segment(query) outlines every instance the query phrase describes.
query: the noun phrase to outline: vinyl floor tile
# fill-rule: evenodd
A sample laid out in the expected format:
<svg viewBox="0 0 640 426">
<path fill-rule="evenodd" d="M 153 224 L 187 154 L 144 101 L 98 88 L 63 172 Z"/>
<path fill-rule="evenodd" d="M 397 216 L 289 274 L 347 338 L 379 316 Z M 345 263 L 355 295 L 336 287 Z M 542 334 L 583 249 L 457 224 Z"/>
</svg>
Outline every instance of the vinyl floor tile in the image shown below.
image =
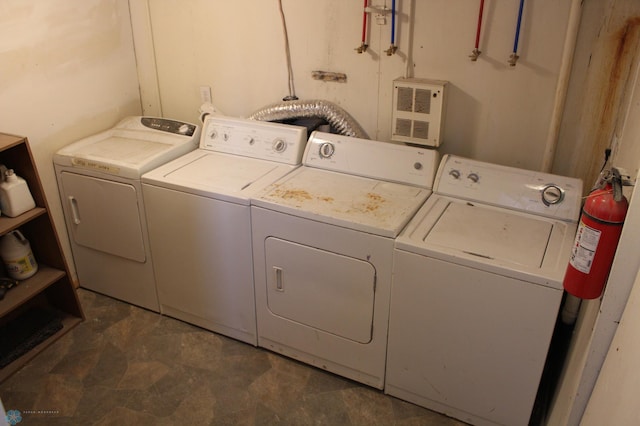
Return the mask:
<svg viewBox="0 0 640 426">
<path fill-rule="evenodd" d="M 270 352 L 202 329 L 80 288 L 78 292 L 87 319 L 45 350 L 19 371 L 0 385 L 0 396 L 6 410 L 19 410 L 22 414 L 20 425 L 100 425 L 221 425 L 347 425 L 462 426 L 458 421 L 386 395 L 380 391 Z"/>
</svg>

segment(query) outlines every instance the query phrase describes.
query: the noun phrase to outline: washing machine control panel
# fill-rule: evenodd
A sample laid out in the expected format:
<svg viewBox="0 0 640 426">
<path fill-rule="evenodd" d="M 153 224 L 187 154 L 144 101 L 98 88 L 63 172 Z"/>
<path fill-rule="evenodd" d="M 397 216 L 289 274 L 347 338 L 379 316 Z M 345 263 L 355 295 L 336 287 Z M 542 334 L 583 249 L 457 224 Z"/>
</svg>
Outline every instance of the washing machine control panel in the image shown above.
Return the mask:
<svg viewBox="0 0 640 426">
<path fill-rule="evenodd" d="M 329 133 L 314 131 L 310 137 L 305 151 L 303 164 L 307 166 L 382 180 L 411 184 L 431 189 L 439 159 L 438 152 L 427 148 L 410 146 L 396 143 L 376 141 Z"/>
<path fill-rule="evenodd" d="M 209 115 L 205 120 L 201 137 L 200 148 L 213 151 L 290 164 L 300 164 L 306 141 L 307 132 L 305 127 L 244 119 Z"/>
<path fill-rule="evenodd" d="M 436 176 L 434 191 L 440 194 L 533 213 L 562 220 L 576 221 L 580 210 L 582 191 L 582 182 L 578 179 L 499 165 L 455 156 L 447 155 L 442 160 Z"/>
</svg>

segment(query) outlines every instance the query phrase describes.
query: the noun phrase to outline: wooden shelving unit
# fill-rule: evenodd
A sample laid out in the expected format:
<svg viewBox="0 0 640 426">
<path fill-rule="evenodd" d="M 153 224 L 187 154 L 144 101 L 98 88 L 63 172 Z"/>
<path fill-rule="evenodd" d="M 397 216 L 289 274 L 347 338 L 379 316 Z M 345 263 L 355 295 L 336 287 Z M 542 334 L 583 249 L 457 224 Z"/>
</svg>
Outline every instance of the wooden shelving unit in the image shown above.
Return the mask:
<svg viewBox="0 0 640 426">
<path fill-rule="evenodd" d="M 18 228 L 29 241 L 35 258 L 39 267 L 37 273 L 28 279 L 19 282 L 18 286 L 9 290 L 0 302 L 0 328 L 20 321 L 21 316 L 35 308 L 55 312 L 62 322 L 62 329 L 36 345 L 0 370 L 0 383 L 14 373 L 36 355 L 85 319 L 76 292 L 70 278 L 69 269 L 61 247 L 28 142 L 27 138 L 18 136 L 0 133 L 0 163 L 15 170 L 16 174 L 26 180 L 36 204 L 35 208 L 15 218 L 0 216 L 0 236 Z M 12 343 L 3 342 L 6 346 Z"/>
</svg>

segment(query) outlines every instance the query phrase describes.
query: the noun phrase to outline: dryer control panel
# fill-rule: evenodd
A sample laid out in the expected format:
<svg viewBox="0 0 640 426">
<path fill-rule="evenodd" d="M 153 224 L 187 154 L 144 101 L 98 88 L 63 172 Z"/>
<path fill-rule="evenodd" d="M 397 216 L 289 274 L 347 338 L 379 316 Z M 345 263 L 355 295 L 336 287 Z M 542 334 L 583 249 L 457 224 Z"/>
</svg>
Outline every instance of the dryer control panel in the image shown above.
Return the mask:
<svg viewBox="0 0 640 426">
<path fill-rule="evenodd" d="M 300 164 L 306 143 L 307 131 L 305 127 L 237 118 L 208 115 L 205 120 L 201 137 L 200 145 L 201 149 L 290 164 Z"/>
<path fill-rule="evenodd" d="M 439 158 L 438 152 L 427 148 L 403 145 L 398 143 L 386 142 L 358 138 L 336 134 L 314 131 L 309 139 L 305 152 L 303 164 L 307 166 L 371 178 L 409 184 L 431 189 Z"/>
<path fill-rule="evenodd" d="M 582 192 L 582 181 L 578 179 L 494 164 L 446 154 L 441 161 L 436 177 L 434 192 L 440 194 L 517 210 L 524 211 L 566 221 L 577 221 L 580 211 Z"/>
</svg>

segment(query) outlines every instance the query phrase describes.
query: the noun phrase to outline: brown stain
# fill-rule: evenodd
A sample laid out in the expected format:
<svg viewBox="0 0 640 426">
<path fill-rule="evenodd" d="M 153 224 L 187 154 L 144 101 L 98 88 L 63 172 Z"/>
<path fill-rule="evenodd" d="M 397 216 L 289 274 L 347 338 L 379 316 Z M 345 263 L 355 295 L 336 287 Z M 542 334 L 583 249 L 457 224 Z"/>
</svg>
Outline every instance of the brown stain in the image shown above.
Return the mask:
<svg viewBox="0 0 640 426">
<path fill-rule="evenodd" d="M 274 195 L 282 199 L 289 200 L 301 201 L 310 200 L 313 198 L 307 191 L 303 190 L 298 190 L 292 189 L 294 190 L 284 189 L 277 189 L 274 191 Z"/>
<path fill-rule="evenodd" d="M 366 196 L 368 200 L 363 207 L 365 212 L 374 212 L 378 210 L 382 204 L 386 202 L 384 198 L 378 194 L 372 193 L 367 193 Z"/>
<path fill-rule="evenodd" d="M 292 200 L 300 202 L 305 201 L 316 199 L 317 200 L 328 203 L 332 203 L 334 200 L 334 198 L 329 196 L 312 196 L 308 191 L 301 189 L 286 189 L 276 188 L 273 193 L 276 197 L 286 200 Z"/>
<path fill-rule="evenodd" d="M 599 67 L 602 71 L 599 84 L 599 89 L 593 95 L 598 97 L 594 101 L 592 136 L 590 143 L 590 149 L 586 149 L 585 168 L 583 178 L 586 184 L 584 190 L 588 190 L 597 177 L 604 160 L 604 151 L 611 146 L 618 124 L 624 117 L 621 108 L 630 80 L 631 73 L 640 44 L 640 15 L 626 19 L 618 29 L 610 32 L 600 50 L 601 57 L 598 63 L 591 63 L 589 67 Z"/>
</svg>

